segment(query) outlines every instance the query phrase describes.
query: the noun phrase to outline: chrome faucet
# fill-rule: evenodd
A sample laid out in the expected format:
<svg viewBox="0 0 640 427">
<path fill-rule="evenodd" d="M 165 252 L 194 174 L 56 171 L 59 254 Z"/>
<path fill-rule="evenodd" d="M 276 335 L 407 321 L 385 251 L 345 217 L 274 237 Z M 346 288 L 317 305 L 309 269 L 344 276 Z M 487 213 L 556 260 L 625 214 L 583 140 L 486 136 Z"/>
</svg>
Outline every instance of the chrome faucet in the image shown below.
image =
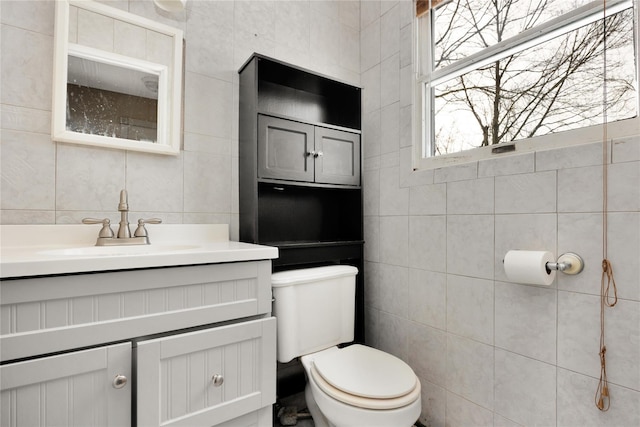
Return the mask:
<svg viewBox="0 0 640 427">
<path fill-rule="evenodd" d="M 138 225 L 132 238 L 129 225 L 128 216 L 129 208 L 127 191 L 123 189 L 120 193 L 120 201 L 118 205 L 118 210 L 121 215 L 117 235 L 112 231 L 109 218 L 100 219 L 92 218 L 85 218 L 81 221 L 85 224 L 103 224 L 98 236 L 96 246 L 133 245 L 150 244 L 148 233 L 144 224 L 158 224 L 162 222 L 160 218 L 138 219 Z"/>
</svg>

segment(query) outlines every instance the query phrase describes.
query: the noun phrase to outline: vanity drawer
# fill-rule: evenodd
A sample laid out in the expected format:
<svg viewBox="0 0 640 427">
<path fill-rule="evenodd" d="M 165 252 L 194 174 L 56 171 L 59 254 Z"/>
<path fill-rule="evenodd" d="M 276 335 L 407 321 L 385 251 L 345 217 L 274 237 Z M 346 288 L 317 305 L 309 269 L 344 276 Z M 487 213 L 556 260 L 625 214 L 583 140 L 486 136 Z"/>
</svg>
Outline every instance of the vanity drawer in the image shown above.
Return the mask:
<svg viewBox="0 0 640 427">
<path fill-rule="evenodd" d="M 218 425 L 275 403 L 276 329 L 275 317 L 181 334 L 140 342 L 135 350 L 137 371 L 137 421 L 139 426 Z"/>
<path fill-rule="evenodd" d="M 96 345 L 197 326 L 271 313 L 271 260 L 260 261 L 187 266 L 110 272 L 0 281 L 0 348 L 2 361 Z"/>
</svg>

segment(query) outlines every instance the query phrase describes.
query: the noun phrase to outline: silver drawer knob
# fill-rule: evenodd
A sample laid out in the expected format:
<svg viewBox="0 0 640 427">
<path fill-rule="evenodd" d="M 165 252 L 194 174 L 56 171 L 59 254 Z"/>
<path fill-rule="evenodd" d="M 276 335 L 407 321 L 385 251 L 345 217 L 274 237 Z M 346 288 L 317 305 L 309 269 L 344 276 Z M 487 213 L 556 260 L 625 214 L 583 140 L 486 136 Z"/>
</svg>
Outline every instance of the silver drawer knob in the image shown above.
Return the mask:
<svg viewBox="0 0 640 427">
<path fill-rule="evenodd" d="M 218 387 L 222 385 L 224 381 L 224 378 L 222 374 L 214 374 L 212 378 L 212 384 L 216 387 Z"/>
<path fill-rule="evenodd" d="M 120 389 L 124 387 L 127 383 L 127 377 L 123 375 L 119 374 L 117 375 L 116 375 L 112 383 L 112 386 L 116 389 Z"/>
</svg>

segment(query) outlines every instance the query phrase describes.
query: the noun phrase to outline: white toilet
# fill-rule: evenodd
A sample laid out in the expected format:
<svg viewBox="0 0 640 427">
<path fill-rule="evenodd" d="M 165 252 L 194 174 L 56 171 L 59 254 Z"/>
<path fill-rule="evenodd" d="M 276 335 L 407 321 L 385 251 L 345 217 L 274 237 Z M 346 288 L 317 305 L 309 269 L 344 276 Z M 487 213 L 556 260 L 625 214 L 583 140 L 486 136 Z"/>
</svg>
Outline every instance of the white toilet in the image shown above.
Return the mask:
<svg viewBox="0 0 640 427">
<path fill-rule="evenodd" d="M 279 272 L 272 275 L 272 287 L 275 300 L 274 307 L 278 331 L 277 355 L 278 361 L 285 363 L 300 355 L 306 374 L 305 398 L 316 427 L 409 427 L 419 418 L 421 410 L 420 385 L 419 379 L 408 365 L 396 357 L 378 350 L 357 344 L 338 349 L 337 344 L 352 342 L 354 337 L 355 294 L 355 277 L 358 271 L 356 267 L 341 265 L 328 266 Z"/>
</svg>

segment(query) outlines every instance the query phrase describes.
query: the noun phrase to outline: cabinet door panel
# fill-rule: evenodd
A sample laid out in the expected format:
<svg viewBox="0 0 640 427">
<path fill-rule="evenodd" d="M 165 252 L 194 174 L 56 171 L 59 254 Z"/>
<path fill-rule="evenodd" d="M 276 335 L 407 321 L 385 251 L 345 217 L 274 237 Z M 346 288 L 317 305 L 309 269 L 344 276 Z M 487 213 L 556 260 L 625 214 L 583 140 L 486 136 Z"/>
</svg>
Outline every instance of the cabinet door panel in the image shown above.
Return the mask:
<svg viewBox="0 0 640 427">
<path fill-rule="evenodd" d="M 269 318 L 176 335 L 140 342 L 136 350 L 138 379 L 137 388 L 137 410 L 139 426 L 168 426 L 217 425 L 275 403 L 275 318 Z M 215 384 L 212 380 L 215 375 L 222 376 L 222 383 Z"/>
<path fill-rule="evenodd" d="M 315 140 L 316 152 L 320 154 L 316 157 L 315 170 L 315 181 L 319 183 L 341 184 L 348 185 L 360 185 L 360 139 L 359 135 L 332 129 L 317 127 L 315 129 Z"/>
<path fill-rule="evenodd" d="M 0 367 L 1 400 L 0 415 L 0 426 L 11 426 L 125 426 L 130 425 L 131 417 L 131 387 L 129 383 L 119 389 L 113 388 L 113 381 L 117 374 L 131 378 L 131 343 L 124 343 L 115 345 L 9 364 Z"/>
<path fill-rule="evenodd" d="M 266 116 L 258 116 L 258 177 L 300 181 L 313 181 L 314 175 L 314 158 L 311 153 L 314 148 L 314 139 L 313 126 L 292 121 Z"/>
</svg>

